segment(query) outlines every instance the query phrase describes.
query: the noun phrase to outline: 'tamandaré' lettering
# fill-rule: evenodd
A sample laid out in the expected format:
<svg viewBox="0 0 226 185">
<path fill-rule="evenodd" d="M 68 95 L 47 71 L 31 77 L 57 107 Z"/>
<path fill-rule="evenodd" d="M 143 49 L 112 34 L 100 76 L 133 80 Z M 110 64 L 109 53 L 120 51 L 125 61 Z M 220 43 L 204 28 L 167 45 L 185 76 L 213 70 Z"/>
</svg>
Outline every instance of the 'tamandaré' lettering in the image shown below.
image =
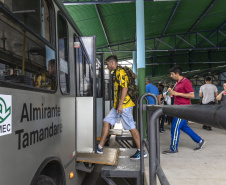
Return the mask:
<svg viewBox="0 0 226 185">
<path fill-rule="evenodd" d="M 40 128 L 42 129 L 32 131 L 27 133 L 23 131 L 25 130 L 23 129 L 22 129 L 15 131 L 15 134 L 18 135 L 18 150 L 22 149 L 20 148 L 25 148 L 36 143 L 36 142 L 40 142 L 46 139 L 54 136 L 61 133 L 62 131 L 62 124 L 60 124 L 54 125 L 52 121 L 52 123 L 51 126 L 44 128 Z"/>
</svg>

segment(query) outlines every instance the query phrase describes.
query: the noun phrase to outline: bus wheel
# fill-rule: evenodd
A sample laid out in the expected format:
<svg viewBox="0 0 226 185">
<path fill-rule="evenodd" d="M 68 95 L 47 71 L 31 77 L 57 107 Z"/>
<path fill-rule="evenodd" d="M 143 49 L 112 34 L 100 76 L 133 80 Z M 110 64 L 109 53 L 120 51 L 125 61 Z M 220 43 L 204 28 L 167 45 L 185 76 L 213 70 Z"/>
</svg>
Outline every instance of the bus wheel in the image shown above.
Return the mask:
<svg viewBox="0 0 226 185">
<path fill-rule="evenodd" d="M 36 185 L 55 185 L 55 183 L 52 178 L 49 177 L 44 175 L 40 175 L 37 180 L 35 184 Z"/>
</svg>

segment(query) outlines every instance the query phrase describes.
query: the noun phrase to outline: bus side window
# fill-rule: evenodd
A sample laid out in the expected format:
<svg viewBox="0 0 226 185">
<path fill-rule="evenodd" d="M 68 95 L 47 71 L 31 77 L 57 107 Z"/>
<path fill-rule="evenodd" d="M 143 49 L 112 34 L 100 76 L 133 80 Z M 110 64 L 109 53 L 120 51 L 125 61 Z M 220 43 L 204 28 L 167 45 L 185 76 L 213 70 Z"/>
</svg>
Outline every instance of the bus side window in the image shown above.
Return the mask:
<svg viewBox="0 0 226 185">
<path fill-rule="evenodd" d="M 48 89 L 50 90 L 54 90 L 56 86 L 56 64 L 55 59 L 52 59 L 47 62 L 48 63 L 46 67 L 47 68 L 44 68 L 40 74 L 36 75 L 35 86 L 35 87 Z"/>
<path fill-rule="evenodd" d="M 12 21 L 11 17 L 0 13 L 0 28 L 5 28 L 1 34 L 3 38 L 3 42 L 0 42 L 0 82 L 2 81 L 17 84 L 21 87 L 23 85 L 32 87 L 36 87 L 45 89 L 54 90 L 56 85 L 52 83 L 56 83 L 56 75 L 48 74 L 48 64 L 49 60 L 55 60 L 55 48 L 47 46 L 45 42 L 44 42 L 37 36 L 33 34 L 22 25 L 17 23 L 16 21 Z M 37 86 L 36 83 L 38 76 L 41 75 L 46 76 L 46 80 L 40 80 L 41 85 Z"/>
<path fill-rule="evenodd" d="M 52 43 L 56 43 L 54 41 L 54 37 L 51 37 L 51 29 L 50 20 L 52 19 L 53 9 L 50 5 L 47 0 L 12 0 L 11 6 L 9 3 L 8 3 L 11 8 L 13 13 L 23 22 L 27 25 L 33 30 L 44 38 L 48 41 Z"/>
<path fill-rule="evenodd" d="M 60 78 L 60 84 L 61 92 L 64 94 L 69 94 L 70 89 L 69 88 L 69 74 L 68 49 L 68 30 L 67 23 L 65 19 L 61 13 L 58 13 L 58 17 L 57 21 L 58 25 L 58 42 L 59 56 L 59 60 Z"/>
</svg>

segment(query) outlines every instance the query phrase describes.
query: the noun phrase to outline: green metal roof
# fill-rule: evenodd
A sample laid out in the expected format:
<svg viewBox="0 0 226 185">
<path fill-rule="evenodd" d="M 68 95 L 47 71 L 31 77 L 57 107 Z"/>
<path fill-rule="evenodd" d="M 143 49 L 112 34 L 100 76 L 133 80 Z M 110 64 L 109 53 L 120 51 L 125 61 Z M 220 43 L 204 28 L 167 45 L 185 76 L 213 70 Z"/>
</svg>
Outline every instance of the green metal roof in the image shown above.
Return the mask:
<svg viewBox="0 0 226 185">
<path fill-rule="evenodd" d="M 213 62 L 226 61 L 225 51 L 226 47 L 226 0 L 188 0 L 166 1 L 156 1 L 146 0 L 144 4 L 146 51 L 146 61 L 147 65 L 155 65 L 154 68 L 159 70 L 154 76 L 161 74 L 161 66 L 157 67 L 157 65 L 164 65 L 166 69 L 171 65 L 183 61 L 182 65 L 190 70 L 200 68 L 200 64 L 195 67 L 193 63 L 197 60 L 199 62 Z M 124 3 L 118 0 L 106 1 L 79 1 L 71 0 L 72 4 L 68 5 L 68 1 L 64 1 L 66 7 L 84 36 L 96 35 L 97 41 L 97 51 L 102 52 L 106 52 L 105 57 L 111 54 L 113 50 L 120 60 L 128 59 L 132 59 L 132 51 L 136 50 L 136 5 L 134 0 L 129 0 Z M 211 65 L 202 65 L 201 67 L 211 68 Z M 193 66 L 192 67 L 186 64 L 190 62 Z M 214 66 L 221 64 L 210 64 Z"/>
</svg>

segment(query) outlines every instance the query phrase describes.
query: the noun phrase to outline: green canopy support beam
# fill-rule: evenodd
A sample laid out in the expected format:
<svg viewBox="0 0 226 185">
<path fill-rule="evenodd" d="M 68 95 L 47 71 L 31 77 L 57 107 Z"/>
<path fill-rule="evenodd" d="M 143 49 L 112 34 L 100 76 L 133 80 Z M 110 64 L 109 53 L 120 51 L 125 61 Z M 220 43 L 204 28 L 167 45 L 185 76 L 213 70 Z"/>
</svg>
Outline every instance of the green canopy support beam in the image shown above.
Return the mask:
<svg viewBox="0 0 226 185">
<path fill-rule="evenodd" d="M 133 51 L 133 65 L 132 69 L 135 74 L 137 74 L 137 52 L 135 51 Z"/>
<path fill-rule="evenodd" d="M 135 51 L 133 51 L 133 64 L 132 69 L 135 74 L 137 74 L 137 52 Z M 137 78 L 136 80 L 136 85 L 137 83 Z"/>
<path fill-rule="evenodd" d="M 144 16 L 144 0 L 136 0 L 136 24 L 137 42 L 137 72 L 138 80 L 139 96 L 143 95 L 144 94 L 146 89 L 145 86 L 145 35 Z M 146 116 L 145 114 L 143 119 L 144 124 L 143 128 L 144 132 L 144 139 L 146 136 Z M 141 132 L 140 134 L 142 134 Z"/>
</svg>

